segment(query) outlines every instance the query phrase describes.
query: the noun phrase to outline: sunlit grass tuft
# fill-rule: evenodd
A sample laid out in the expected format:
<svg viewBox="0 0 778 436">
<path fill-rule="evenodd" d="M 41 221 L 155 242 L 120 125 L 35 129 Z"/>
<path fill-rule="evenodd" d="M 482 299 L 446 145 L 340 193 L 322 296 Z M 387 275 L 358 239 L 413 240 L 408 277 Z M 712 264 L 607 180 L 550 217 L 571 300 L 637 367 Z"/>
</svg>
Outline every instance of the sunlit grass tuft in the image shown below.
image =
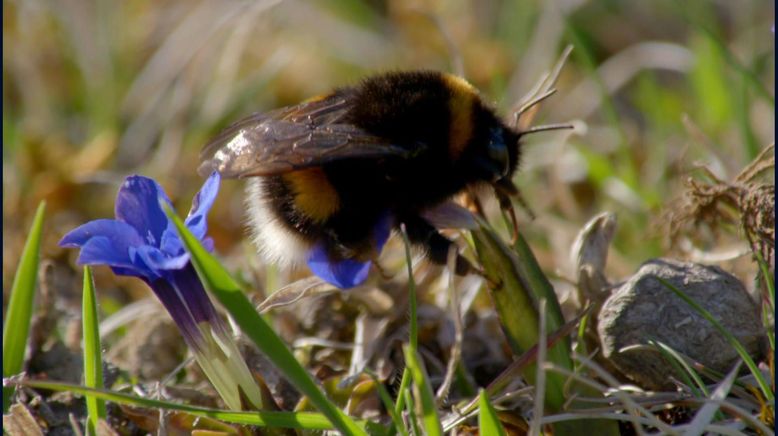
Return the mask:
<svg viewBox="0 0 778 436">
<path fill-rule="evenodd" d="M 23 369 L 35 293 L 38 274 L 39 256 L 46 203 L 42 202 L 38 207 L 14 278 L 7 310 L 4 318 L 3 335 L 3 378 L 18 375 Z M 14 388 L 3 386 L 3 411 L 7 413 Z"/>
<path fill-rule="evenodd" d="M 99 329 L 99 324 L 96 295 L 93 279 L 90 267 L 85 266 L 83 280 L 83 300 L 82 304 L 83 330 L 84 382 L 85 387 L 97 389 L 103 389 L 103 363 Z M 96 435 L 99 421 L 107 417 L 105 401 L 88 395 L 86 399 L 87 407 L 87 427 L 89 434 Z"/>
<path fill-rule="evenodd" d="M 488 435 L 501 436 L 505 435 L 505 431 L 499 419 L 495 410 L 491 404 L 485 390 L 480 390 L 478 395 L 479 401 L 479 431 L 484 435 Z"/>
</svg>

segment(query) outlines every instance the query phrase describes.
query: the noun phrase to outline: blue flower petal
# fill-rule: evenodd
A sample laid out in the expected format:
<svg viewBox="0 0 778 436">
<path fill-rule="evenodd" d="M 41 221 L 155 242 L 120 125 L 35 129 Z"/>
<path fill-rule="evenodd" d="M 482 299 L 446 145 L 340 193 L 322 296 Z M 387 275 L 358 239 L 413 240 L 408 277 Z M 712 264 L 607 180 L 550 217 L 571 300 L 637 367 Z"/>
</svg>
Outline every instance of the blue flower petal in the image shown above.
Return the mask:
<svg viewBox="0 0 778 436">
<path fill-rule="evenodd" d="M 169 256 L 178 256 L 182 254 L 185 250 L 182 241 L 181 241 L 175 228 L 168 228 L 163 232 L 160 245 L 159 247 L 162 252 Z"/>
<path fill-rule="evenodd" d="M 147 268 L 139 267 L 133 263 L 129 253 L 133 248 L 122 250 L 117 249 L 117 247 L 108 237 L 102 236 L 96 236 L 89 239 L 81 248 L 80 255 L 76 262 L 80 265 L 107 265 L 113 267 L 117 267 L 136 272 L 133 275 L 144 277 L 153 276 L 153 272 Z"/>
<path fill-rule="evenodd" d="M 209 252 L 213 252 L 215 248 L 215 245 L 213 239 L 209 237 L 206 237 L 201 241 L 204 248 Z"/>
<path fill-rule="evenodd" d="M 115 214 L 118 219 L 127 223 L 134 227 L 147 245 L 159 247 L 163 232 L 171 225 L 165 213 L 160 206 L 160 201 L 172 204 L 159 184 L 152 179 L 141 176 L 130 176 L 124 182 L 118 194 L 115 206 Z"/>
<path fill-rule="evenodd" d="M 75 248 L 84 246 L 91 238 L 98 236 L 108 238 L 115 247 L 117 251 L 123 251 L 125 256 L 127 256 L 127 249 L 131 246 L 137 246 L 143 243 L 135 228 L 128 224 L 120 221 L 109 219 L 99 219 L 84 224 L 69 232 L 60 240 L 59 245 L 62 247 L 68 247 Z"/>
<path fill-rule="evenodd" d="M 202 240 L 207 231 L 206 215 L 212 207 L 218 193 L 220 182 L 220 177 L 219 173 L 214 171 L 208 178 L 201 189 L 194 197 L 191 208 L 185 222 L 185 224 L 189 229 L 198 239 Z"/>
<path fill-rule="evenodd" d="M 141 269 L 134 266 L 131 268 L 124 267 L 110 266 L 111 269 L 115 275 L 120 276 L 130 276 L 139 278 L 143 279 L 148 282 L 154 275 L 154 273 L 148 270 Z"/>
<path fill-rule="evenodd" d="M 351 288 L 364 283 L 368 276 L 369 270 L 371 265 L 371 261 L 361 262 L 352 259 L 348 259 L 337 261 L 331 261 L 327 253 L 322 244 L 318 244 L 312 250 L 307 262 L 310 269 L 314 274 L 323 280 L 341 289 Z"/>
<path fill-rule="evenodd" d="M 162 271 L 172 270 L 176 270 L 184 268 L 190 260 L 189 253 L 183 252 L 177 256 L 170 256 L 155 247 L 144 245 L 137 248 L 134 253 L 143 265 L 159 275 L 163 275 Z M 133 263 L 137 264 L 140 263 L 136 261 Z"/>
</svg>

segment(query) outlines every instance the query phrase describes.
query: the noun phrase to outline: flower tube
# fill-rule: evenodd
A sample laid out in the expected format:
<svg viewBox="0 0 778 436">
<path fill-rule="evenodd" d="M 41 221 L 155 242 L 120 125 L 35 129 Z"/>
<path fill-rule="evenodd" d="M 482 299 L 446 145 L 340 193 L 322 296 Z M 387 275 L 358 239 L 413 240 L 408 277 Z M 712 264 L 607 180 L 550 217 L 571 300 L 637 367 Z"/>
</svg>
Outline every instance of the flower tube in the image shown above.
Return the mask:
<svg viewBox="0 0 778 436">
<path fill-rule="evenodd" d="M 172 204 L 158 182 L 142 176 L 129 176 L 119 190 L 115 206 L 115 219 L 99 219 L 82 225 L 65 235 L 59 243 L 62 247 L 81 248 L 77 263 L 81 265 L 109 265 L 115 274 L 140 278 L 151 288 L 173 319 L 200 366 L 230 409 L 262 408 L 261 393 L 229 332 L 209 298 L 172 223 L 163 210 L 163 204 Z M 187 227 L 209 251 L 213 251 L 213 240 L 206 236 L 207 228 L 206 216 L 213 204 L 219 189 L 220 177 L 215 171 L 207 180 L 195 197 L 185 223 Z"/>
</svg>

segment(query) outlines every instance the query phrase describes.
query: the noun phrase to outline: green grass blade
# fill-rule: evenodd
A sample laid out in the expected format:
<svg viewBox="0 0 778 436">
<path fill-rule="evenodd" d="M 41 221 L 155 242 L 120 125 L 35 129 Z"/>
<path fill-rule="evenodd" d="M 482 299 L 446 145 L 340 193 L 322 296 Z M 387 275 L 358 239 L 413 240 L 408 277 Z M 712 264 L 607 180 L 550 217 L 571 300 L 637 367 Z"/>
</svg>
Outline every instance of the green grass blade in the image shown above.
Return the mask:
<svg viewBox="0 0 778 436">
<path fill-rule="evenodd" d="M 742 77 L 744 81 L 752 87 L 760 97 L 764 99 L 771 107 L 775 108 L 775 98 L 755 73 L 740 62 L 734 54 L 727 46 L 725 42 L 709 27 L 703 23 L 698 10 L 693 8 L 693 3 L 676 0 L 675 4 L 678 6 L 684 17 L 690 24 L 698 29 L 716 48 L 725 61 Z"/>
<path fill-rule="evenodd" d="M 411 348 L 415 353 L 418 349 L 418 330 L 417 307 L 417 300 L 415 282 L 413 276 L 412 261 L 410 249 L 410 242 L 404 227 L 403 225 L 401 234 L 402 234 L 405 250 L 406 263 L 409 277 L 408 283 L 409 303 L 409 312 L 410 317 L 409 322 L 409 343 Z"/>
<path fill-rule="evenodd" d="M 499 375 L 489 384 L 486 389 L 488 396 L 496 396 L 512 382 L 515 378 L 520 376 L 525 371 L 528 366 L 537 360 L 539 344 L 535 344 L 523 354 L 517 358 Z M 563 327 L 549 335 L 546 342 L 546 348 L 549 349 L 565 339 L 575 328 L 578 323 L 592 312 L 592 306 L 590 306 L 574 319 L 565 324 Z M 466 408 L 464 412 L 469 412 Z"/>
<path fill-rule="evenodd" d="M 768 401 L 774 400 L 774 395 L 763 375 L 751 357 L 743 346 L 732 333 L 729 332 L 719 321 L 715 319 L 711 313 L 682 291 L 667 281 L 659 277 L 656 277 L 662 284 L 689 305 L 705 319 L 711 323 L 727 340 L 736 351 L 749 369 L 756 380 L 763 394 Z"/>
<path fill-rule="evenodd" d="M 331 430 L 335 428 L 327 417 L 320 413 L 302 412 L 249 411 L 243 412 L 208 408 L 140 397 L 133 395 L 108 390 L 91 388 L 83 386 L 65 383 L 31 380 L 23 380 L 12 384 L 33 388 L 74 393 L 120 404 L 185 412 L 195 416 L 199 416 L 217 419 L 225 422 L 275 428 L 287 428 L 305 430 Z M 364 421 L 359 421 L 360 426 L 373 430 L 382 429 Z"/>
<path fill-rule="evenodd" d="M 546 300 L 546 315 L 548 322 L 547 327 L 552 331 L 560 328 L 566 323 L 556 294 L 552 285 L 543 271 L 529 246 L 526 242 L 521 234 L 518 234 L 513 248 L 519 259 L 518 267 L 519 271 L 526 280 L 530 291 L 535 293 L 535 300 L 539 302 L 542 298 Z M 569 353 L 565 353 L 561 358 L 572 360 L 569 356 Z M 569 340 L 565 341 L 568 350 L 570 345 Z"/>
<path fill-rule="evenodd" d="M 771 353 L 775 348 L 775 333 L 774 325 L 770 325 L 774 322 L 774 318 L 771 323 L 771 316 L 773 316 L 775 308 L 775 294 L 774 277 L 770 274 L 769 267 L 762 256 L 758 251 L 753 252 L 757 258 L 758 265 L 761 273 L 761 277 L 767 290 L 767 295 L 762 297 L 762 314 L 763 326 L 766 330 L 766 334 L 769 342 Z"/>
<path fill-rule="evenodd" d="M 654 340 L 649 340 L 649 344 L 657 349 L 674 368 L 676 372 L 684 378 L 684 382 L 690 389 L 695 397 L 706 399 L 710 396 L 710 392 L 699 374 L 689 363 L 689 358 L 682 355 L 663 342 Z M 716 416 L 717 419 L 724 419 L 724 415 L 717 411 Z"/>
<path fill-rule="evenodd" d="M 760 145 L 755 133 L 751 125 L 751 114 L 750 110 L 752 106 L 749 96 L 749 90 L 746 82 L 742 79 L 742 83 L 736 97 L 737 107 L 734 112 L 736 116 L 736 120 L 742 135 L 746 153 L 746 159 L 750 161 L 754 159 L 758 154 L 760 150 Z"/>
<path fill-rule="evenodd" d="M 409 277 L 408 284 L 409 312 L 409 343 L 412 350 L 416 352 L 418 348 L 418 330 L 417 307 L 417 300 L 415 282 L 413 277 L 412 260 L 410 249 L 410 243 L 404 225 L 401 228 L 401 234 L 404 242 L 406 262 Z M 405 406 L 405 396 L 401 394 L 410 386 L 410 374 L 407 365 L 403 372 L 394 409 L 395 414 L 400 414 Z"/>
<path fill-rule="evenodd" d="M 95 289 L 90 267 L 84 266 L 82 314 L 83 323 L 84 355 L 84 382 L 87 387 L 103 389 L 103 381 L 101 347 L 99 332 L 99 324 Z M 87 421 L 88 434 L 95 435 L 99 420 L 106 418 L 107 414 L 104 400 L 91 396 L 87 396 L 86 400 L 88 416 Z"/>
<path fill-rule="evenodd" d="M 419 427 L 418 418 L 415 409 L 414 399 L 410 389 L 407 389 L 401 392 L 401 394 L 405 399 L 405 403 L 407 407 L 408 413 L 408 419 L 410 426 L 411 430 L 411 434 L 415 436 L 419 436 L 424 434 Z"/>
<path fill-rule="evenodd" d="M 523 354 L 538 342 L 539 333 L 538 329 L 539 315 L 537 309 L 537 294 L 530 289 L 527 276 L 520 271 L 519 260 L 515 253 L 503 243 L 497 235 L 485 225 L 473 232 L 474 243 L 480 260 L 491 285 L 489 287 L 491 296 L 501 324 L 515 355 L 519 356 Z M 546 394 L 546 405 L 549 411 L 560 411 L 564 403 L 564 378 L 552 374 L 548 381 L 548 390 Z M 567 368 L 572 368 L 572 362 L 567 351 L 569 347 L 569 340 L 563 340 L 549 351 L 549 359 L 554 362 Z M 527 366 L 523 373 L 530 383 L 534 384 L 536 372 L 535 363 Z M 555 331 L 559 326 L 551 326 L 550 330 Z M 557 350 L 553 355 L 551 350 Z"/>
<path fill-rule="evenodd" d="M 766 334 L 769 344 L 770 350 L 775 350 L 775 336 L 774 327 L 770 325 L 770 316 L 773 312 L 769 311 L 766 307 L 763 307 L 762 316 L 763 326 L 765 326 Z"/>
<path fill-rule="evenodd" d="M 709 394 L 707 387 L 700 376 L 679 353 L 663 342 L 656 340 L 649 340 L 648 344 L 660 352 L 668 363 L 673 366 L 678 375 L 683 378 L 683 382 L 689 387 L 693 395 L 699 398 L 706 398 Z"/>
<path fill-rule="evenodd" d="M 505 432 L 503 427 L 499 420 L 495 410 L 490 403 L 487 395 L 484 390 L 480 390 L 479 395 L 479 433 L 485 435 L 504 436 Z"/>
<path fill-rule="evenodd" d="M 404 346 L 404 351 L 406 362 L 406 366 L 410 371 L 413 379 L 414 389 L 414 399 L 416 404 L 420 406 L 421 418 L 425 430 L 424 434 L 430 436 L 442 436 L 443 432 L 442 425 L 437 413 L 435 399 L 426 371 L 422 365 L 417 353 L 409 346 Z"/>
<path fill-rule="evenodd" d="M 375 383 L 378 394 L 392 421 L 393 428 L 399 431 L 402 436 L 408 436 L 408 431 L 404 428 L 402 420 L 399 414 L 395 411 L 390 394 L 379 380 L 375 374 L 368 372 L 368 374 Z M 390 428 L 389 434 L 394 434 Z"/>
<path fill-rule="evenodd" d="M 324 394 L 310 375 L 299 363 L 286 345 L 258 313 L 238 285 L 212 254 L 207 252 L 173 212 L 168 209 L 167 214 L 174 222 L 185 246 L 192 258 L 192 262 L 208 290 L 220 301 L 243 331 L 299 391 L 308 397 L 312 404 L 326 416 L 338 430 L 347 435 L 365 434 L 364 430 L 360 428 L 332 402 Z"/>
<path fill-rule="evenodd" d="M 770 273 L 768 264 L 763 258 L 759 252 L 755 252 L 758 261 L 759 267 L 766 285 L 768 292 L 768 300 L 772 310 L 775 306 L 775 289 L 774 278 L 772 274 Z"/>
<path fill-rule="evenodd" d="M 399 415 L 406 406 L 405 401 L 406 403 L 404 392 L 408 391 L 410 387 L 411 377 L 410 372 L 406 364 L 406 368 L 404 368 L 399 389 L 398 388 L 396 402 L 394 406 L 394 413 Z M 395 430 L 390 427 L 390 434 Z"/>
<path fill-rule="evenodd" d="M 22 371 L 24 358 L 32 314 L 32 308 L 36 286 L 38 271 L 40 246 L 43 220 L 45 209 L 45 202 L 41 202 L 36 212 L 31 229 L 23 250 L 12 286 L 7 311 L 4 318 L 3 335 L 3 378 L 18 374 Z M 3 387 L 3 413 L 7 412 L 14 389 Z"/>
<path fill-rule="evenodd" d="M 493 301 L 510 345 L 516 355 L 520 355 L 537 342 L 538 335 L 537 326 L 538 315 L 535 305 L 534 296 L 527 288 L 526 282 L 521 281 L 517 269 L 515 257 L 505 245 L 501 243 L 498 236 L 490 229 L 484 227 L 472 233 L 474 244 L 485 273 L 489 281 L 489 287 Z M 511 312 L 503 309 L 510 308 Z"/>
<path fill-rule="evenodd" d="M 500 374 L 490 383 L 486 389 L 486 395 L 491 397 L 498 396 L 503 393 L 504 389 L 523 373 L 527 366 L 536 361 L 538 354 L 538 344 L 536 344 L 521 356 L 516 359 Z M 574 319 L 567 323 L 560 329 L 548 336 L 546 343 L 547 348 L 551 348 L 569 335 L 584 317 L 590 314 L 592 310 L 592 306 L 590 306 Z M 457 409 L 459 414 L 467 415 L 476 410 L 478 402 L 478 398 L 476 398 L 464 406 Z M 444 425 L 444 431 L 450 431 L 454 427 L 449 427 L 452 421 Z"/>
</svg>

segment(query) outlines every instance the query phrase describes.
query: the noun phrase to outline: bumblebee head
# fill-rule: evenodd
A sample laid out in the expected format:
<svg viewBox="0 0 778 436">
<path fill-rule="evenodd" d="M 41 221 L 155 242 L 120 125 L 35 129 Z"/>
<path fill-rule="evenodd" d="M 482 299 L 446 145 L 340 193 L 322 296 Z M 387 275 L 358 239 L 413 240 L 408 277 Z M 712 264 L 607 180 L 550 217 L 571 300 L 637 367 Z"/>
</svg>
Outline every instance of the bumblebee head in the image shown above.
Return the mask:
<svg viewBox="0 0 778 436">
<path fill-rule="evenodd" d="M 479 147 L 480 151 L 475 158 L 475 164 L 481 178 L 492 183 L 505 178 L 510 178 L 518 165 L 519 153 L 518 135 L 508 128 L 503 126 L 496 125 L 489 128 L 484 137 L 484 143 Z"/>
</svg>

